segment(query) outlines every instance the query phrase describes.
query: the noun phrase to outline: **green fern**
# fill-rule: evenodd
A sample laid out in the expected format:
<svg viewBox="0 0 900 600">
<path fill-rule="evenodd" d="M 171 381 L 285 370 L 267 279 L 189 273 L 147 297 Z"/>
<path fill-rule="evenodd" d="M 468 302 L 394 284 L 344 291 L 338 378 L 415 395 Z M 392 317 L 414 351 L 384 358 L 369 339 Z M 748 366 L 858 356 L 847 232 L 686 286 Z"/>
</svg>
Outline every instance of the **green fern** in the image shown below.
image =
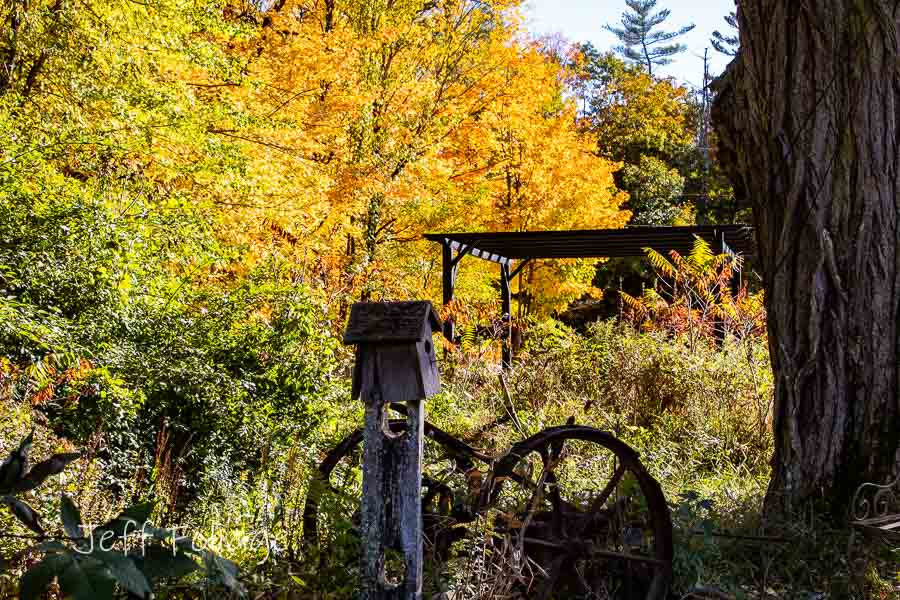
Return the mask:
<svg viewBox="0 0 900 600">
<path fill-rule="evenodd" d="M 461 328 L 460 337 L 460 344 L 461 348 L 464 352 L 475 348 L 477 343 L 476 326 L 473 324 L 464 326 Z"/>
<path fill-rule="evenodd" d="M 665 301 L 656 289 L 651 287 L 652 288 L 645 288 L 643 291 L 642 298 L 645 305 L 657 305 L 661 301 Z"/>
</svg>

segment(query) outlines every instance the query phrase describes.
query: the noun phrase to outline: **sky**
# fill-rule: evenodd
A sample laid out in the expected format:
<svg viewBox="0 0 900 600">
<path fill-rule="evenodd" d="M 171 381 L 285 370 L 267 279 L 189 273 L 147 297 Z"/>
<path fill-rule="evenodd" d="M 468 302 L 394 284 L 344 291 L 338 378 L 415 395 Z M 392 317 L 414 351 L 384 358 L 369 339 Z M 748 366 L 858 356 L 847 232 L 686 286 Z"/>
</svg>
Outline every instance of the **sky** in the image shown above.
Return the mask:
<svg viewBox="0 0 900 600">
<path fill-rule="evenodd" d="M 665 77 L 671 76 L 682 82 L 698 87 L 702 86 L 704 48 L 709 48 L 711 60 L 710 72 L 715 76 L 720 73 L 729 62 L 729 58 L 714 51 L 708 42 L 713 30 L 728 31 L 728 26 L 722 18 L 734 9 L 734 0 L 659 0 L 657 7 L 670 9 L 672 13 L 665 29 L 670 30 L 693 22 L 697 26 L 679 40 L 689 46 L 685 52 L 674 58 L 673 63 L 659 69 L 658 74 Z M 610 23 L 618 25 L 621 15 L 626 9 L 624 0 L 528 0 L 526 13 L 529 27 L 535 34 L 561 34 L 570 41 L 590 41 L 600 50 L 608 50 L 619 42 L 614 35 L 604 30 L 603 25 Z"/>
</svg>

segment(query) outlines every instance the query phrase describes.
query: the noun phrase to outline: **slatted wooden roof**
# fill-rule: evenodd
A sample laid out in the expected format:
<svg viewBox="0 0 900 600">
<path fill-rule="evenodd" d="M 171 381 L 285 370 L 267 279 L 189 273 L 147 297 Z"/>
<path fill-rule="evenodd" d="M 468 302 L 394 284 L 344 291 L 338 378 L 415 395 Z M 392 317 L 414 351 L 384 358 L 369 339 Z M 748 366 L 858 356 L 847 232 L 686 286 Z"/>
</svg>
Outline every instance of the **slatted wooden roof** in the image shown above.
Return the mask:
<svg viewBox="0 0 900 600">
<path fill-rule="evenodd" d="M 706 240 L 715 252 L 730 251 L 743 256 L 754 255 L 753 229 L 745 225 L 712 225 L 681 227 L 638 226 L 619 229 L 513 232 L 476 232 L 430 233 L 424 235 L 426 239 L 440 243 L 449 243 L 454 249 L 484 259 L 506 264 L 522 259 L 555 258 L 643 257 L 648 247 L 663 253 L 675 250 L 683 254 L 690 252 L 697 236 Z"/>
<path fill-rule="evenodd" d="M 441 322 L 431 303 L 427 301 L 407 301 L 405 302 L 379 303 L 362 302 L 353 304 L 343 341 L 346 344 L 390 342 L 413 342 L 429 339 L 432 331 L 439 331 Z"/>
</svg>

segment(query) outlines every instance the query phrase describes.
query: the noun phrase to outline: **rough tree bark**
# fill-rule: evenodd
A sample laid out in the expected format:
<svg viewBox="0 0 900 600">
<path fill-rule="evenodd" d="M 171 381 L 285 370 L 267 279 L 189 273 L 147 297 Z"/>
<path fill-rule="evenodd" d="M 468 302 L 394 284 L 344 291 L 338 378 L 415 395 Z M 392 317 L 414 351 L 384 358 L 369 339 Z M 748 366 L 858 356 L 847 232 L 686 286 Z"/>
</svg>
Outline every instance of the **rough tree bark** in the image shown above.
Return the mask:
<svg viewBox="0 0 900 600">
<path fill-rule="evenodd" d="M 737 194 L 752 204 L 765 283 L 771 356 L 776 375 L 773 475 L 766 504 L 768 509 L 796 508 L 811 501 L 823 502 L 837 515 L 843 514 L 853 490 L 861 481 L 883 481 L 900 471 L 900 400 L 898 396 L 898 322 L 900 302 L 900 250 L 898 220 L 900 205 L 900 153 L 898 149 L 900 117 L 900 0 L 741 0 L 739 14 L 742 50 L 719 82 L 714 118 L 720 141 L 720 159 L 731 173 Z"/>
</svg>

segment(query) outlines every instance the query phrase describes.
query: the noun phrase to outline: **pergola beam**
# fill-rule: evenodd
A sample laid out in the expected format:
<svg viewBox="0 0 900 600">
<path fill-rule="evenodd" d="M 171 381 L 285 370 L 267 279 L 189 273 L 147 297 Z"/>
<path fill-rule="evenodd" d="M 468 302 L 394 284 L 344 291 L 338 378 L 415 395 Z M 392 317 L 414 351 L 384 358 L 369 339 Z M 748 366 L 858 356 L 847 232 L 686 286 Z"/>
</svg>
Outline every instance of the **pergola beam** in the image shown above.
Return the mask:
<svg viewBox="0 0 900 600">
<path fill-rule="evenodd" d="M 500 265 L 500 287 L 504 328 L 504 343 L 503 362 L 505 368 L 511 364 L 511 282 L 531 260 L 542 259 L 627 257 L 644 257 L 648 246 L 664 254 L 674 249 L 683 254 L 691 251 L 697 238 L 701 238 L 718 250 L 733 257 L 752 255 L 754 250 L 753 230 L 745 225 L 711 225 L 684 227 L 634 227 L 621 229 L 520 232 L 473 232 L 424 234 L 426 239 L 443 244 L 443 299 L 445 306 L 453 301 L 456 280 L 460 262 L 464 256 L 471 255 Z M 450 342 L 456 340 L 452 316 L 445 320 L 444 334 Z M 735 266 L 732 290 L 738 281 L 739 267 Z"/>
<path fill-rule="evenodd" d="M 468 244 L 463 244 L 448 239 L 451 248 L 456 251 L 460 252 L 457 257 L 457 261 L 467 254 L 489 261 L 510 266 L 513 264 L 513 260 L 501 255 L 484 251 L 477 247 L 478 240 Z"/>
</svg>

